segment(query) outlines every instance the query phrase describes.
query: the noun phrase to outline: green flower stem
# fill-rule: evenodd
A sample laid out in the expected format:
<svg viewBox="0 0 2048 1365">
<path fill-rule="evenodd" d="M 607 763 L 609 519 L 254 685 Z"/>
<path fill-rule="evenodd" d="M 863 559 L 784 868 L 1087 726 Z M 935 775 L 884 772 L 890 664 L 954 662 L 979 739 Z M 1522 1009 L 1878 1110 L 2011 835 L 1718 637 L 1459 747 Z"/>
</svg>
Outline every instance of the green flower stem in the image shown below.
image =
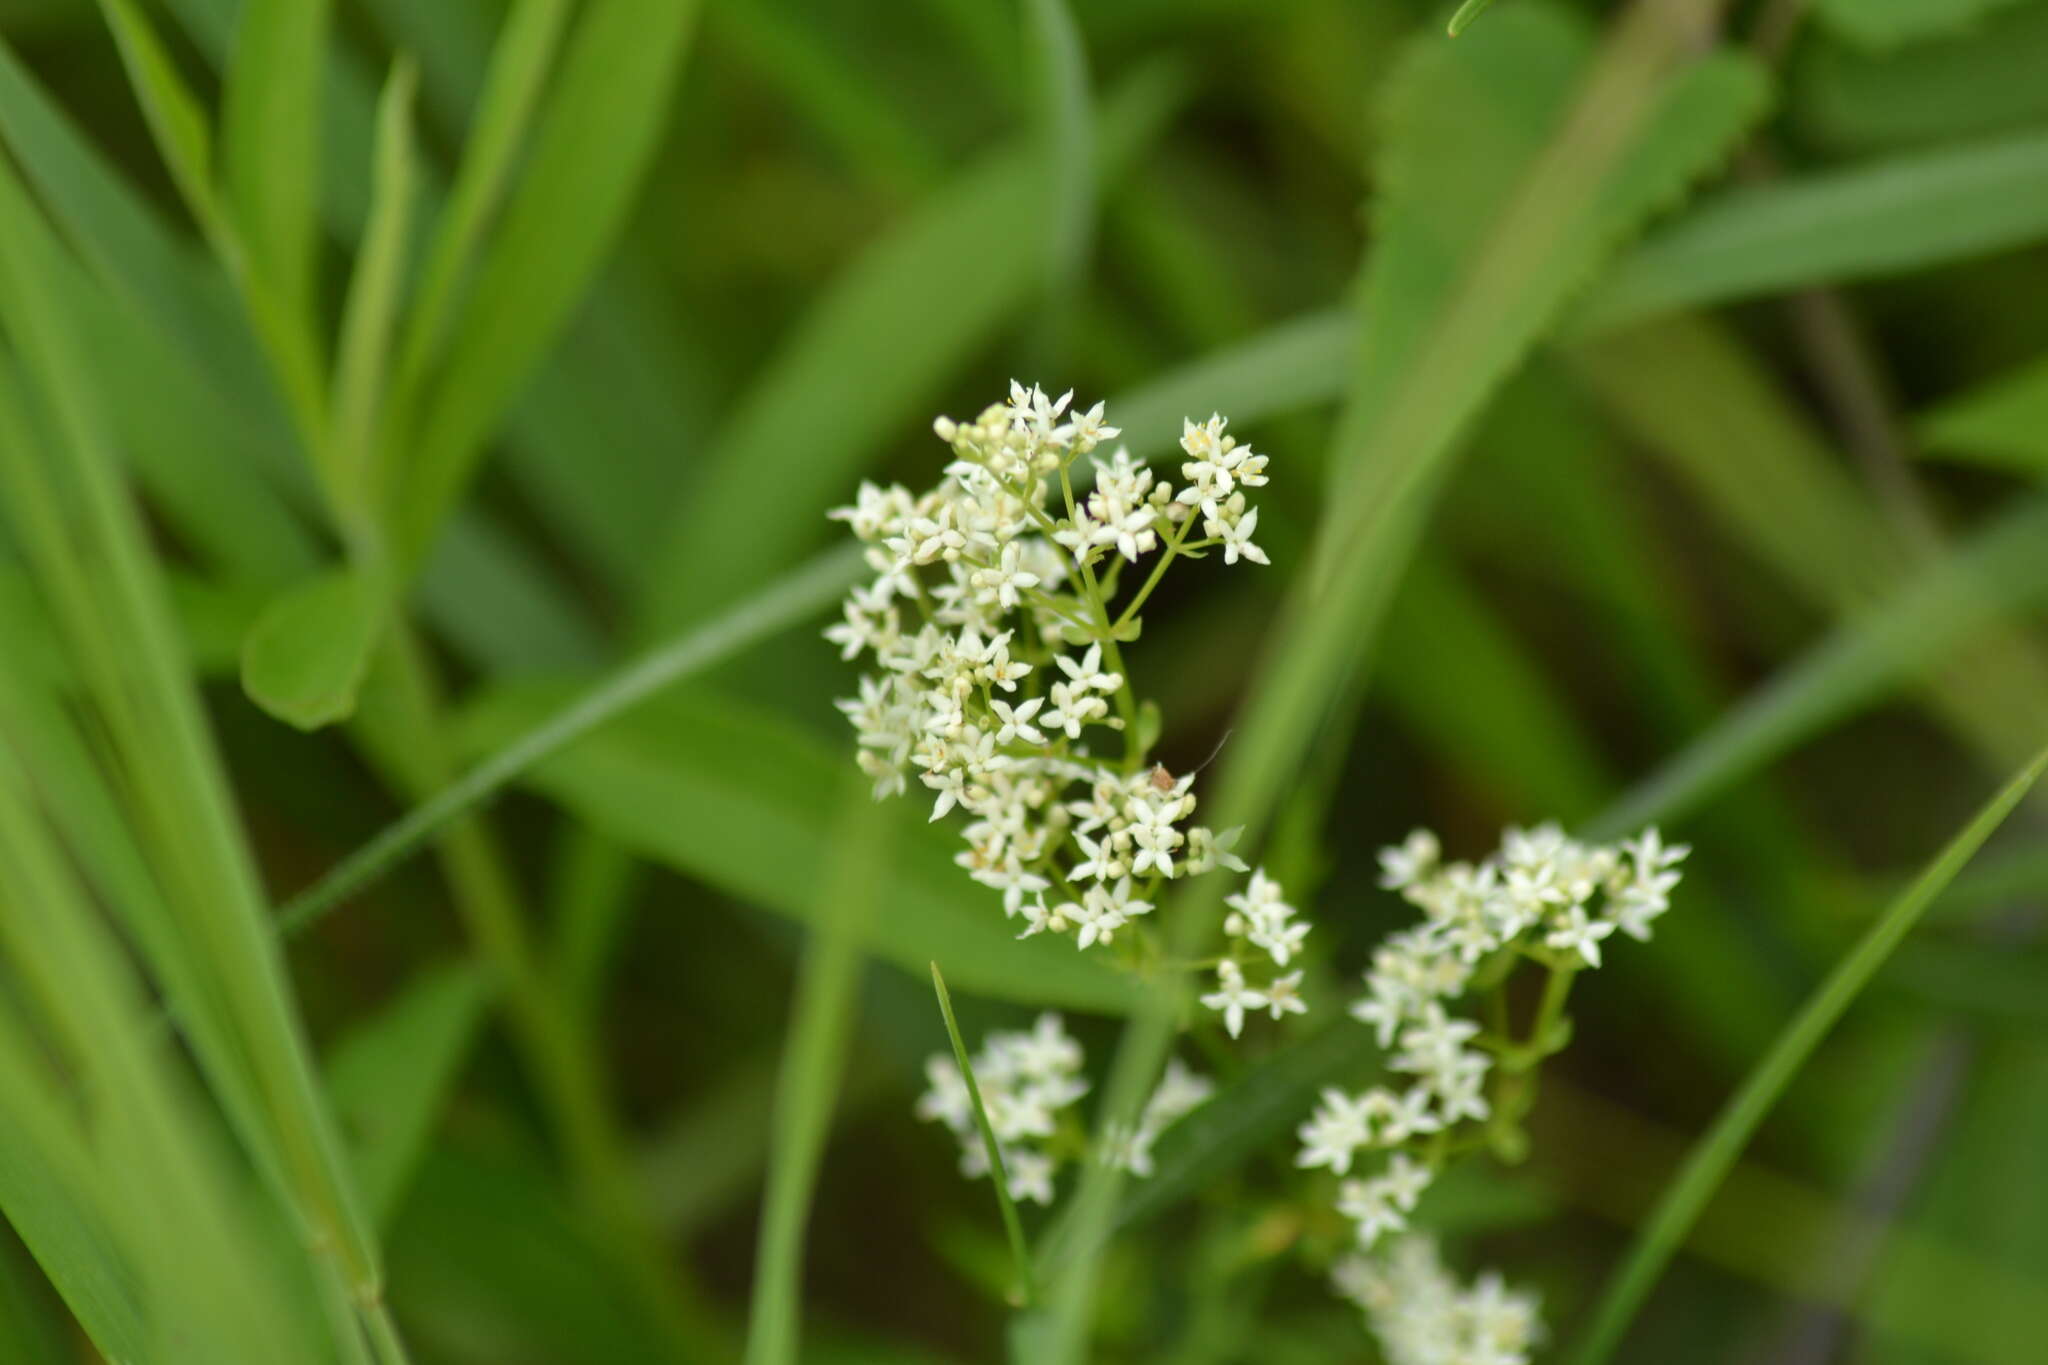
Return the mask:
<svg viewBox="0 0 2048 1365">
<path fill-rule="evenodd" d="M 1018 1281 L 1017 1290 L 1020 1306 L 1031 1307 L 1036 1299 L 1030 1252 L 1015 1205 L 1008 1188 L 1008 1179 L 1000 1148 L 987 1114 L 939 966 L 933 961 L 931 968 L 933 982 L 952 1048 L 971 1100 L 978 1130 L 982 1136 L 1004 1228 L 1015 1259 Z"/>
</svg>

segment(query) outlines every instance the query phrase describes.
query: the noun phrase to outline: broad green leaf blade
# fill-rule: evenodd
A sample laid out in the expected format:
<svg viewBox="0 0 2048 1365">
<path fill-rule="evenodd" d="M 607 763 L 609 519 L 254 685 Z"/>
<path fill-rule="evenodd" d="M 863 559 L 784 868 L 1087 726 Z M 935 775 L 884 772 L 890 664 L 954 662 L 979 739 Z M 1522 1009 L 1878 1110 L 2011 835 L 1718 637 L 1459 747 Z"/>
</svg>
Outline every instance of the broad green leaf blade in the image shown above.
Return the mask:
<svg viewBox="0 0 2048 1365">
<path fill-rule="evenodd" d="M 1573 319 L 1581 334 L 1610 329 L 1657 315 L 1790 289 L 1903 273 L 2010 248 L 2048 237 L 2048 133 L 2032 132 L 1997 140 L 1921 152 L 1724 193 L 1647 241 L 1608 278 Z"/>
<path fill-rule="evenodd" d="M 316 730 L 352 716 L 372 653 L 383 631 L 387 609 L 384 593 L 362 571 L 337 567 L 280 594 L 261 615 L 244 646 L 241 671 L 244 689 L 252 700 L 275 717 L 303 730 Z"/>
<path fill-rule="evenodd" d="M 333 447 L 327 459 L 332 498 L 345 524 L 366 524 L 380 498 L 383 482 L 379 451 L 384 442 L 383 416 L 394 330 L 404 290 L 416 176 L 412 121 L 418 71 L 403 57 L 393 66 L 379 107 L 371 208 L 343 312 L 333 388 Z"/>
<path fill-rule="evenodd" d="M 379 1012 L 353 1026 L 337 1043 L 324 1063 L 328 1093 L 347 1141 L 365 1202 L 376 1225 L 388 1228 L 424 1155 L 437 1121 L 482 1022 L 489 995 L 489 980 L 476 964 L 460 963 L 424 972 Z"/>
<path fill-rule="evenodd" d="M 1924 451 L 1994 465 L 2034 476 L 2048 475 L 2048 357 L 2043 357 L 1940 404 L 1923 414 L 1915 423 Z"/>
<path fill-rule="evenodd" d="M 1947 36 L 1966 30 L 1994 12 L 2014 5 L 2017 0 L 1815 0 L 1816 18 L 1830 30 L 1867 48 L 1883 50 L 1922 40 Z"/>
<path fill-rule="evenodd" d="M 831 532 L 820 511 L 848 495 L 861 468 L 883 442 L 927 430 L 939 391 L 1031 296 L 1042 240 L 1034 215 L 1039 182 L 1026 149 L 1009 149 L 960 177 L 840 273 L 742 395 L 710 447 L 649 580 L 648 624 L 671 630 L 728 603 Z M 1105 102 L 1099 122 L 1101 174 L 1112 175 L 1155 136 L 1175 95 L 1157 69 L 1133 77 Z"/>
<path fill-rule="evenodd" d="M 317 246 L 321 87 L 329 36 L 331 0 L 242 0 L 232 55 L 224 82 L 220 134 L 223 186 L 254 274 L 276 295 L 283 312 L 313 330 L 315 250 Z"/>
<path fill-rule="evenodd" d="M 1914 885 L 1890 904 L 1853 948 L 1841 959 L 1741 1086 L 1693 1152 L 1636 1238 L 1628 1258 L 1607 1285 L 1573 1357 L 1575 1365 L 1601 1365 L 1611 1357 L 1650 1289 L 1757 1128 L 1825 1037 L 1935 899 L 2018 804 L 2048 765 L 2046 750 L 2002 789 L 1932 862 Z"/>
<path fill-rule="evenodd" d="M 797 1365 L 803 1318 L 802 1267 L 806 1221 L 837 1104 L 849 1041 L 857 1024 L 862 938 L 877 912 L 889 853 L 889 823 L 866 791 L 865 779 L 844 780 L 823 877 L 817 883 L 813 928 L 798 977 L 774 1098 L 768 1176 L 763 1198 L 749 1322 L 746 1365 Z"/>
<path fill-rule="evenodd" d="M 809 923 L 814 917 L 846 755 L 772 713 L 700 692 L 666 694 L 612 720 L 529 770 L 526 780 L 595 828 L 644 856 L 688 874 L 746 903 Z M 958 836 L 946 828 L 926 826 L 924 804 L 907 798 L 891 806 L 893 858 L 881 885 L 885 909 L 861 940 L 869 952 L 921 977 L 933 960 L 943 961 L 960 988 L 988 997 L 1105 1011 L 1127 1008 L 1133 990 L 1128 978 L 1063 942 L 1019 941 L 997 898 L 968 882 L 953 861 Z M 573 694 L 535 685 L 492 688 L 468 708 L 461 727 L 471 753 L 488 753 L 545 719 Z"/>
<path fill-rule="evenodd" d="M 1676 820 L 1745 776 L 1758 772 L 1808 738 L 1827 732 L 1895 689 L 1936 672 L 1970 642 L 2048 601 L 2048 504 L 2036 502 L 2010 514 L 1880 602 L 1848 618 L 1831 635 L 1744 700 L 1627 793 L 1590 831 L 1596 837 L 1616 837 L 1647 823 Z"/>
<path fill-rule="evenodd" d="M 423 410 L 404 476 L 404 496 L 394 509 L 400 553 L 413 560 L 423 554 L 452 504 L 458 499 L 518 387 L 541 360 L 620 232 L 663 125 L 678 67 L 698 10 L 696 0 L 595 0 L 583 10 L 525 168 L 452 331 L 459 338 Z"/>
</svg>

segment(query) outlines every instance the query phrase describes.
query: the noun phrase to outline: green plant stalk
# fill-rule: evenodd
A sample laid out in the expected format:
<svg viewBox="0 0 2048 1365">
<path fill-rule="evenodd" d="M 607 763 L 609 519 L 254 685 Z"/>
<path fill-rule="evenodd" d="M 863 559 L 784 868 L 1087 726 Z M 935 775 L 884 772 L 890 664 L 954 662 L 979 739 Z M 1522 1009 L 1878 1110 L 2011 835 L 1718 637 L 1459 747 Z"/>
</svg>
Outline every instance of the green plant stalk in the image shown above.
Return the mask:
<svg viewBox="0 0 2048 1365">
<path fill-rule="evenodd" d="M 935 990 L 953 1051 L 971 1100 L 978 1130 L 982 1138 L 989 1163 L 989 1178 L 994 1186 L 1004 1228 L 1015 1260 L 1018 1279 L 1016 1291 L 1020 1305 L 1029 1309 L 1036 1301 L 1035 1280 L 1029 1248 L 1008 1185 L 1007 1174 L 1000 1147 L 987 1113 L 939 966 L 933 961 L 931 971 Z"/>
<path fill-rule="evenodd" d="M 875 913 L 890 824 L 870 796 L 865 778 L 847 782 L 830 862 L 822 882 L 823 916 L 805 954 L 777 1083 L 768 1176 L 761 1215 L 746 1357 L 747 1365 L 797 1365 L 801 1330 L 801 1272 L 806 1218 L 838 1098 L 848 1043 L 857 1022 L 858 990 L 863 961 L 859 941 L 864 922 Z"/>
<path fill-rule="evenodd" d="M 613 1122 L 600 1065 L 574 1013 L 539 963 L 511 877 L 479 817 L 468 817 L 448 826 L 441 834 L 441 861 L 469 936 L 499 982 L 508 1023 L 548 1111 L 579 1199 L 680 1359 L 692 1354 L 696 1333 L 678 1297 L 657 1236 L 642 1212 L 627 1144 Z M 382 717 L 389 730 L 371 740 L 401 783 L 422 791 L 445 784 L 452 765 L 443 747 L 445 725 L 437 685 L 419 642 L 403 627 L 394 630 L 384 657 L 392 704 Z"/>
<path fill-rule="evenodd" d="M 1601 1365 L 1610 1358 L 1649 1291 L 1760 1124 L 1817 1047 L 1933 902 L 2033 786 L 2048 763 L 2046 749 L 2000 790 L 1904 893 L 1894 900 L 1830 973 L 1752 1071 L 1695 1148 L 1636 1237 L 1627 1259 L 1609 1282 L 1572 1359 L 1575 1365 Z"/>
</svg>

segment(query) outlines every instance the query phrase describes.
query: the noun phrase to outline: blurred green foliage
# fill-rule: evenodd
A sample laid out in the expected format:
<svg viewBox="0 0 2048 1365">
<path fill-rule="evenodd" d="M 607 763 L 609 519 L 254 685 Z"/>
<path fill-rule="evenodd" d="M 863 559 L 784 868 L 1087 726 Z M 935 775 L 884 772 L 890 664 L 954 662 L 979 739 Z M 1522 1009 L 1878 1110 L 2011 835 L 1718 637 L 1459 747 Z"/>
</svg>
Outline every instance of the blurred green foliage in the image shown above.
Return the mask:
<svg viewBox="0 0 2048 1365">
<path fill-rule="evenodd" d="M 2048 2 L 2028 0 L 1581 4 L 1501 0 L 1448 38 L 1451 7 L 1398 0 L 336 0 L 5 0 L 0 41 L 0 1212 L 0 1361 L 652 1362 L 740 1357 L 836 1362 L 1052 1358 L 1288 1362 L 1368 1358 L 1356 1315 L 1327 1295 L 1285 1151 L 1316 1087 L 1374 1064 L 1338 1002 L 1398 907 L 1374 887 L 1373 849 L 1427 823 L 1460 849 L 1552 815 L 1606 837 L 1655 819 L 1698 851 L 1658 942 L 1588 985 L 1527 1165 L 1464 1170 L 1432 1215 L 1458 1248 L 1535 1284 L 1567 1345 L 1692 1141 L 1897 890 L 2047 738 Z M 1182 416 L 1221 410 L 1273 460 L 1259 575 L 1192 574 L 1157 598 L 1136 666 L 1166 715 L 1164 760 L 1204 776 L 1313 918 L 1309 1018 L 1219 1065 L 1224 1098 L 1167 1136 L 1155 1180 L 1026 1217 L 1052 1307 L 1009 1334 L 1011 1257 L 990 1198 L 910 1111 L 925 1057 L 948 1046 L 925 966 L 942 963 L 968 1037 L 1043 1005 L 1069 1010 L 1097 1068 L 1169 1041 L 1132 983 L 1062 945 L 1018 944 L 916 809 L 849 810 L 848 672 L 814 630 L 842 561 L 824 514 L 865 477 L 929 482 L 934 413 L 978 411 L 1012 376 L 1108 401 L 1136 454 L 1164 459 Z M 2033 1363 L 2048 1284 L 2048 964 L 2038 795 L 1907 937 L 1784 1091 L 1683 1239 L 1619 1359 Z M 283 951 L 264 916 L 310 887 Z M 403 836 L 345 856 L 441 791 Z"/>
</svg>

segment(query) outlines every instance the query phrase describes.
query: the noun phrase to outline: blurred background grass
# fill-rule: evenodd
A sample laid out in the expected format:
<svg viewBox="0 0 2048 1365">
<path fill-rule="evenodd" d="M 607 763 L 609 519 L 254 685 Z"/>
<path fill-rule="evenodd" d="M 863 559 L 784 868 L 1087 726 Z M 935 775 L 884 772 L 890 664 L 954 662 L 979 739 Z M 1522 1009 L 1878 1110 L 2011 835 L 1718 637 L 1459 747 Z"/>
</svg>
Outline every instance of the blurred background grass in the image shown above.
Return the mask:
<svg viewBox="0 0 2048 1365">
<path fill-rule="evenodd" d="M 1175 579 L 1132 661 L 1168 719 L 1163 757 L 1176 771 L 1203 762 L 1229 729 L 1328 510 L 1429 486 L 1409 531 L 1361 521 L 1385 612 L 1331 620 L 1374 644 L 1316 729 L 1267 848 L 1316 921 L 1320 1021 L 1401 915 L 1373 888 L 1372 852 L 1416 823 L 1474 851 L 1541 817 L 1614 833 L 1653 817 L 1698 849 L 1669 931 L 1587 983 L 1524 1168 L 1469 1173 L 1437 1218 L 1466 1262 L 1499 1264 L 1543 1291 L 1553 1325 L 1576 1315 L 1683 1153 L 1831 961 L 1885 899 L 2048 734 L 2048 6 L 2031 0 L 1775 0 L 1720 15 L 1718 62 L 1654 119 L 1638 162 L 1546 161 L 1609 9 L 1501 0 L 1452 49 L 1441 6 L 1356 0 L 599 4 L 561 6 L 567 27 L 549 89 L 583 89 L 579 108 L 543 104 L 511 193 L 458 292 L 410 470 L 387 508 L 408 597 L 406 643 L 378 656 L 348 732 L 299 733 L 258 708 L 237 680 L 237 660 L 268 604 L 356 534 L 316 489 L 264 342 L 205 253 L 189 197 L 164 168 L 99 6 L 8 0 L 0 14 L 0 139 L 52 224 L 66 261 L 53 283 L 88 342 L 107 422 L 132 467 L 264 884 L 284 900 L 461 769 L 547 716 L 603 666 L 748 601 L 834 535 L 822 515 L 864 477 L 929 482 L 933 413 L 978 411 L 1012 377 L 1106 398 L 1138 453 L 1154 456 L 1212 407 L 1274 457 L 1263 521 L 1276 568 Z M 417 1360 L 519 1363 L 715 1359 L 742 1340 L 789 1005 L 824 886 L 873 880 L 832 850 L 851 769 L 832 699 L 852 686 L 803 624 L 536 768 L 440 865 L 409 863 L 289 947 L 290 980 L 385 1235 L 391 1305 Z M 1802 1075 L 1686 1246 L 1624 1350 L 1631 1361 L 2037 1361 L 2048 1315 L 2048 974 L 2039 809 L 2020 811 Z M 806 1360 L 995 1359 L 1006 1252 L 986 1191 L 909 1115 L 923 1057 L 945 1046 L 922 962 L 940 956 L 968 1032 L 1061 1005 L 1117 1004 L 1066 958 L 1004 955 L 993 909 L 899 816 L 852 1018 L 804 1261 Z M 1110 1250 L 1096 1330 L 1105 1360 L 1348 1360 L 1370 1357 L 1355 1317 L 1302 1268 L 1284 1140 L 1195 1186 Z M 418 61 L 414 284 L 506 10 L 489 0 L 347 0 L 322 59 L 323 153 L 305 315 L 336 318 L 378 196 L 371 109 L 399 53 Z M 231 56 L 235 0 L 173 0 L 143 13 L 206 108 L 242 83 Z M 39 1363 L 80 1358 L 60 1302 L 16 1245 L 0 1256 L 0 1355 Z M 37 563 L 9 492 L 7 650 L 2 666 L 41 676 Z M 1431 363 L 1432 326 L 1486 275 L 1503 304 L 1483 345 Z M 1532 166 L 1585 178 L 1552 219 L 1509 195 Z M 1075 1019 L 1105 1061 L 1117 1032 L 1106 1018 Z M 1547 224 L 1555 235 L 1502 241 L 1497 223 Z"/>
</svg>

